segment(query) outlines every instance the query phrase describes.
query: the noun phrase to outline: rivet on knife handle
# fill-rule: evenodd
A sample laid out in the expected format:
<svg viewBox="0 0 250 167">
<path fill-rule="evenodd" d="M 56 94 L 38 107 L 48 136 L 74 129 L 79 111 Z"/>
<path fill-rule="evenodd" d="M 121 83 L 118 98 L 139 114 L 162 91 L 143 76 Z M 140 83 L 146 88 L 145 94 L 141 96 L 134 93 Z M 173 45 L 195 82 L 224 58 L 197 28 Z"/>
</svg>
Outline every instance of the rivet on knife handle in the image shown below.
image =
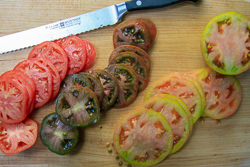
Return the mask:
<svg viewBox="0 0 250 167">
<path fill-rule="evenodd" d="M 133 1 L 129 1 L 125 2 L 128 11 L 138 10 L 145 9 L 149 9 L 165 7 L 169 6 L 182 2 L 189 1 L 196 2 L 199 0 L 131 0 Z"/>
</svg>

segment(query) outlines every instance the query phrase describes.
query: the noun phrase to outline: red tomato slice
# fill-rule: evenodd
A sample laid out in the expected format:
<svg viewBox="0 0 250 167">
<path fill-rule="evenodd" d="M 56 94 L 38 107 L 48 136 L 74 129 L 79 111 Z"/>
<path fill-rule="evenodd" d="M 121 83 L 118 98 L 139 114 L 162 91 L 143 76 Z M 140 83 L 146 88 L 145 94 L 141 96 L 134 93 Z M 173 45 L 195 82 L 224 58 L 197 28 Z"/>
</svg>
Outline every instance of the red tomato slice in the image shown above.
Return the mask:
<svg viewBox="0 0 250 167">
<path fill-rule="evenodd" d="M 173 132 L 166 119 L 159 113 L 149 109 L 137 109 L 127 114 L 120 119 L 114 131 L 113 141 L 114 147 L 117 153 L 125 160 L 132 165 L 141 166 L 148 166 L 153 165 L 158 163 L 168 156 L 172 149 L 173 143 Z"/>
<path fill-rule="evenodd" d="M 67 72 L 67 68 L 64 67 L 68 67 L 68 58 L 66 52 L 58 45 L 54 42 L 48 41 L 46 41 L 42 43 L 37 45 L 33 48 L 29 54 L 28 59 L 32 58 L 39 57 L 43 56 L 49 58 L 53 63 L 55 67 L 58 71 L 60 75 L 61 81 L 63 80 Z"/>
<path fill-rule="evenodd" d="M 231 115 L 236 111 L 240 104 L 242 96 L 242 89 L 240 84 L 238 80 L 235 76 L 231 75 L 226 75 L 220 74 L 216 72 L 209 68 L 203 70 L 197 78 L 197 79 L 201 84 L 204 90 L 206 97 L 206 106 L 204 112 L 206 115 L 212 118 L 217 119 L 222 119 Z"/>
<path fill-rule="evenodd" d="M 74 35 L 72 35 L 55 41 L 58 45 L 62 47 L 67 54 L 68 58 L 68 65 L 67 74 L 73 74 L 78 72 L 82 70 L 86 62 L 86 55 L 87 53 L 85 44 L 82 39 Z"/>
<path fill-rule="evenodd" d="M 14 82 L 18 82 L 22 85 L 23 85 L 26 90 L 27 90 L 29 97 L 28 107 L 30 112 L 32 112 L 35 104 L 35 93 L 36 89 L 34 81 L 25 74 L 23 72 L 16 70 L 12 70 L 8 71 L 3 74 L 2 74 L 1 78 L 8 78 L 14 81 Z"/>
<path fill-rule="evenodd" d="M 49 101 L 50 98 L 52 94 L 53 89 L 53 85 L 52 76 L 50 71 L 46 66 L 39 62 L 38 62 L 36 58 L 31 59 L 25 60 L 16 65 L 17 66 L 13 69 L 15 70 L 19 70 L 23 72 L 32 79 L 35 83 L 36 87 L 36 91 L 35 108 L 40 107 Z"/>
<path fill-rule="evenodd" d="M 21 83 L 16 80 L 4 77 L 0 77 L 0 122 L 5 123 L 17 123 L 23 121 L 27 116 L 30 112 L 28 107 L 29 99 L 29 95 L 27 90 Z"/>
<path fill-rule="evenodd" d="M 2 152 L 3 153 L 7 155 L 12 155 L 18 153 L 27 149 L 31 147 L 35 142 L 37 138 L 37 130 L 38 128 L 37 123 L 29 118 L 27 118 L 22 122 L 14 124 L 0 124 L 0 149 Z"/>
<path fill-rule="evenodd" d="M 86 40 L 83 40 L 83 42 L 85 43 L 86 51 L 87 51 L 86 55 L 87 53 L 86 57 L 86 61 L 84 66 L 82 70 L 84 70 L 88 68 L 93 62 L 96 56 L 96 51 L 94 45 L 90 42 Z"/>
<path fill-rule="evenodd" d="M 186 75 L 181 73 L 174 73 L 165 76 L 152 83 L 146 91 L 145 93 L 144 100 L 146 100 L 153 96 L 157 94 L 170 94 L 175 96 L 181 99 L 188 107 L 193 118 L 193 123 L 195 123 L 199 118 L 203 112 L 205 107 L 205 96 L 204 92 L 201 88 L 197 88 L 197 86 L 201 87 L 201 86 L 197 81 Z"/>
<path fill-rule="evenodd" d="M 53 64 L 52 61 L 51 62 L 48 58 L 44 57 L 38 57 L 36 61 L 37 61 L 41 63 L 47 67 L 50 71 L 52 75 L 53 87 L 52 95 L 51 96 L 49 101 L 53 100 L 57 95 L 59 91 L 60 87 L 61 80 L 60 77 L 59 73 Z"/>
<path fill-rule="evenodd" d="M 190 126 L 194 126 L 192 122 L 190 122 L 189 118 L 184 109 L 178 103 L 171 99 L 163 97 L 151 97 L 136 108 L 144 108 L 153 110 L 159 113 L 166 118 L 166 119 L 171 127 L 174 135 L 173 147 L 171 153 L 174 153 L 180 149 L 184 144 L 187 140 L 190 135 Z"/>
</svg>

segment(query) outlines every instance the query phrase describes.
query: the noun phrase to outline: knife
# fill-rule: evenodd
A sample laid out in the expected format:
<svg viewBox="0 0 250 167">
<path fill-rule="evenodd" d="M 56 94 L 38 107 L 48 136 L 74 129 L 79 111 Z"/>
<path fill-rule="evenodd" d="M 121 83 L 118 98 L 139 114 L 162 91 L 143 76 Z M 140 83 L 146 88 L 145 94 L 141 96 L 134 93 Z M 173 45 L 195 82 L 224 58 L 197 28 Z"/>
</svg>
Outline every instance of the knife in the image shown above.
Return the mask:
<svg viewBox="0 0 250 167">
<path fill-rule="evenodd" d="M 36 45 L 45 41 L 53 41 L 71 35 L 75 35 L 106 26 L 115 24 L 121 21 L 122 17 L 126 12 L 145 9 L 149 9 L 165 7 L 186 1 L 196 2 L 199 0 L 132 0 L 125 2 L 109 6 L 108 7 L 70 18 L 52 23 L 34 28 L 15 33 L 0 37 L 0 54 L 22 49 L 30 47 Z"/>
</svg>

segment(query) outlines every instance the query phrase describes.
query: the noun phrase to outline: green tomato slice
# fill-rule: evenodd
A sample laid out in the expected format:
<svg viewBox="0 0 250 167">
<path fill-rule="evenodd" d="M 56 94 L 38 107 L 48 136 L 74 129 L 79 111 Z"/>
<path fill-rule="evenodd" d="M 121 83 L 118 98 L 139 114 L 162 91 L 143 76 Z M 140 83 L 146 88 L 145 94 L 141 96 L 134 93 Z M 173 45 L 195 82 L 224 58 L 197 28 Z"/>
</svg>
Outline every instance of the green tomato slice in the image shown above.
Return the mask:
<svg viewBox="0 0 250 167">
<path fill-rule="evenodd" d="M 192 121 L 191 123 L 188 116 L 183 108 L 175 101 L 169 98 L 161 97 L 151 97 L 140 105 L 139 104 L 138 108 L 144 108 L 153 110 L 159 113 L 165 117 L 172 129 L 174 137 L 173 143 L 173 147 L 171 153 L 174 153 L 180 149 L 184 144 L 187 140 L 190 135 L 190 130 L 193 125 Z"/>
<path fill-rule="evenodd" d="M 77 86 L 73 86 L 73 87 L 66 89 L 62 92 L 59 95 L 56 100 L 55 105 L 55 109 L 61 121 L 65 124 L 74 127 L 85 127 L 98 121 L 100 117 L 100 109 L 98 100 L 94 92 L 89 89 L 85 87 Z"/>
<path fill-rule="evenodd" d="M 217 16 L 210 20 L 204 30 L 201 40 L 201 48 L 204 59 L 208 65 L 214 70 L 222 74 L 229 75 L 233 75 L 241 73 L 245 71 L 250 68 L 250 19 L 247 17 L 241 14 L 233 12 L 228 12 Z"/>
<path fill-rule="evenodd" d="M 78 142 L 79 138 L 79 129 L 77 128 L 71 127 L 61 122 L 57 114 L 56 113 L 52 113 L 46 116 L 45 116 L 41 124 L 40 134 L 40 138 L 43 144 L 48 147 L 49 150 L 57 154 L 61 155 L 65 155 L 70 153 L 76 146 Z"/>
<path fill-rule="evenodd" d="M 236 111 L 240 104 L 242 96 L 242 88 L 236 76 L 230 75 L 226 75 L 220 74 L 209 68 L 208 68 L 202 71 L 198 76 L 197 79 L 201 84 L 204 90 L 206 99 L 206 104 L 205 108 L 204 113 L 208 116 L 215 119 L 222 119 L 231 115 Z"/>
<path fill-rule="evenodd" d="M 180 73 L 173 73 L 168 75 L 167 75 L 157 80 L 150 85 L 146 91 L 144 97 L 144 101 L 157 94 L 170 94 L 175 96 L 179 98 L 187 105 L 189 109 L 191 114 L 192 114 L 193 124 L 199 119 L 203 112 L 205 107 L 205 95 L 203 90 L 199 82 L 192 78 L 187 75 Z"/>
<path fill-rule="evenodd" d="M 159 113 L 149 109 L 142 109 L 142 108 L 133 111 L 127 114 L 120 119 L 116 126 L 114 132 L 113 141 L 114 147 L 117 153 L 126 161 L 130 164 L 138 166 L 148 166 L 156 164 L 160 162 L 169 155 L 172 149 L 173 143 L 173 132 L 170 126 L 165 118 Z"/>
</svg>

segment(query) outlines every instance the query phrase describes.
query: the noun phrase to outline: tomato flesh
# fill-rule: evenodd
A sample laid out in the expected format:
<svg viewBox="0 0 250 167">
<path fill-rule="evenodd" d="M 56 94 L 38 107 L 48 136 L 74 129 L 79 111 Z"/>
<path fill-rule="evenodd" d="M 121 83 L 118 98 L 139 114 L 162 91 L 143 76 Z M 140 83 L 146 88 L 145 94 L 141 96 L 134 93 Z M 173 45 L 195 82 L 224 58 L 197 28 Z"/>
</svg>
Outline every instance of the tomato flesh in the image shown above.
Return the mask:
<svg viewBox="0 0 250 167">
<path fill-rule="evenodd" d="M 149 79 L 149 70 L 146 65 L 142 58 L 135 53 L 133 52 L 123 52 L 118 54 L 111 60 L 110 60 L 109 64 L 124 64 L 131 67 L 136 73 L 138 77 L 139 84 L 138 88 L 140 92 L 144 90 L 146 87 L 148 83 Z"/>
<path fill-rule="evenodd" d="M 10 155 L 16 154 L 29 148 L 34 144 L 37 138 L 37 132 L 38 128 L 37 123 L 29 118 L 26 118 L 25 120 L 19 123 L 7 124 L 1 123 L 0 126 L 0 148 L 3 154 Z"/>
<path fill-rule="evenodd" d="M 22 121 L 27 117 L 30 112 L 29 105 L 29 95 L 27 90 L 21 83 L 16 80 L 8 78 L 2 77 L 0 77 L 0 119 L 1 123 L 18 123 Z"/>
<path fill-rule="evenodd" d="M 197 79 L 201 84 L 205 92 L 206 98 L 206 106 L 204 112 L 206 115 L 212 118 L 217 119 L 222 119 L 231 115 L 236 111 L 239 106 L 242 96 L 242 88 L 238 80 L 235 76 L 231 75 L 226 75 L 220 74 L 209 68 L 208 68 L 202 71 L 198 76 Z"/>
<path fill-rule="evenodd" d="M 53 82 L 51 73 L 49 69 L 43 64 L 38 61 L 36 61 L 40 59 L 35 58 L 31 59 L 25 60 L 21 62 L 14 67 L 14 70 L 19 70 L 23 72 L 33 80 L 36 86 L 36 91 L 35 108 L 41 107 L 42 106 L 50 100 L 52 94 L 53 88 Z"/>
<path fill-rule="evenodd" d="M 79 128 L 77 128 L 71 127 L 62 123 L 58 117 L 57 113 L 52 113 L 46 116 L 45 116 L 41 124 L 40 135 L 41 140 L 44 145 L 48 147 L 49 150 L 59 155 L 65 155 L 70 153 L 77 145 L 79 138 Z"/>
<path fill-rule="evenodd" d="M 90 42 L 86 40 L 83 40 L 84 44 L 85 42 L 86 52 L 86 61 L 84 66 L 82 70 L 84 70 L 88 68 L 93 62 L 96 56 L 96 51 L 94 45 Z"/>
<path fill-rule="evenodd" d="M 108 71 L 112 74 L 117 78 L 119 85 L 119 93 L 115 103 L 114 102 L 114 107 L 120 108 L 123 107 L 127 106 L 133 102 L 137 95 L 138 89 L 138 78 L 135 71 L 131 68 L 130 67 L 123 64 L 113 64 L 104 69 Z"/>
<path fill-rule="evenodd" d="M 150 70 L 151 65 L 149 56 L 147 52 L 140 48 L 136 46 L 130 45 L 123 45 L 116 47 L 112 52 L 109 58 L 109 62 L 115 57 L 116 57 L 117 54 L 124 52 L 133 52 L 141 57 L 144 61 L 148 69 Z"/>
<path fill-rule="evenodd" d="M 205 29 L 202 35 L 201 44 L 202 53 L 205 60 L 208 65 L 214 70 L 220 73 L 227 75 L 233 75 L 241 73 L 245 71 L 250 68 L 250 26 L 249 28 L 250 23 L 250 19 L 247 17 L 241 14 L 233 12 L 228 12 L 217 16 L 210 20 Z"/>
<path fill-rule="evenodd" d="M 86 60 L 86 47 L 84 42 L 78 37 L 74 35 L 73 35 L 54 41 L 61 47 L 62 47 L 67 54 L 68 58 L 68 64 L 67 75 L 76 73 L 82 70 L 85 64 Z"/>
<path fill-rule="evenodd" d="M 175 96 L 179 98 L 188 106 L 189 110 L 192 115 L 193 119 L 193 123 L 195 123 L 201 115 L 203 113 L 205 106 L 205 95 L 203 90 L 199 82 L 186 75 L 181 73 L 174 73 L 165 76 L 157 80 L 151 84 L 145 93 L 144 98 L 144 100 L 146 100 L 153 96 L 157 94 L 170 94 Z M 197 86 L 201 87 L 198 90 Z"/>
<path fill-rule="evenodd" d="M 65 124 L 74 127 L 85 127 L 89 125 L 97 122 L 100 118 L 100 109 L 98 100 L 94 92 L 89 89 L 85 87 L 77 86 L 73 86 L 67 89 L 66 89 L 60 93 L 56 100 L 55 105 L 56 112 L 58 115 L 60 120 Z"/>
<path fill-rule="evenodd" d="M 171 99 L 163 97 L 158 96 L 156 97 L 152 97 L 147 100 L 137 107 L 138 108 L 144 108 L 153 110 L 160 113 L 167 120 L 173 131 L 174 138 L 173 143 L 173 148 L 171 152 L 172 153 L 174 153 L 180 149 L 184 144 L 187 140 L 190 134 L 190 130 L 192 125 L 193 125 L 185 111 L 178 103 Z"/>
<path fill-rule="evenodd" d="M 113 141 L 114 147 L 117 153 L 125 160 L 129 163 L 133 165 L 140 166 L 148 166 L 156 164 L 163 160 L 166 156 L 167 157 L 172 149 L 173 143 L 173 134 L 172 130 L 167 121 L 162 115 L 152 110 L 148 109 L 137 109 L 127 114 L 120 119 L 116 126 L 114 133 Z"/>
<path fill-rule="evenodd" d="M 42 43 L 37 45 L 33 48 L 29 54 L 28 59 L 39 57 L 45 57 L 51 60 L 53 64 L 57 70 L 60 76 L 61 81 L 63 80 L 67 72 L 67 68 L 64 67 L 68 67 L 68 60 L 66 52 L 58 45 L 54 42 L 48 41 L 46 41 Z"/>
<path fill-rule="evenodd" d="M 150 33 L 147 28 L 142 22 L 135 20 L 126 20 L 119 24 L 114 31 L 113 36 L 113 40 L 114 48 L 115 48 L 122 45 L 133 45 L 141 48 L 147 52 L 149 49 L 151 42 L 151 38 Z"/>
</svg>

